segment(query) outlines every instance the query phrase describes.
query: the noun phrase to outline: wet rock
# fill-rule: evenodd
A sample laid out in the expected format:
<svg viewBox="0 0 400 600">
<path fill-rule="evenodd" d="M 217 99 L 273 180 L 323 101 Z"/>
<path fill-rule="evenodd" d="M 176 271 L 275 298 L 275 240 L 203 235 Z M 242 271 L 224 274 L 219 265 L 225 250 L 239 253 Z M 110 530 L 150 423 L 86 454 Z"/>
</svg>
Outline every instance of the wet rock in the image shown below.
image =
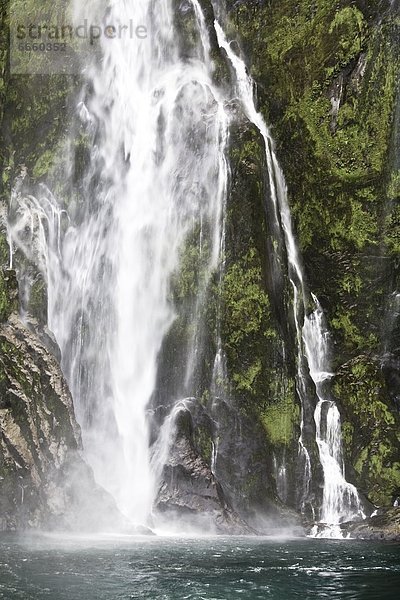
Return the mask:
<svg viewBox="0 0 400 600">
<path fill-rule="evenodd" d="M 363 540 L 378 541 L 400 541 L 400 508 L 392 508 L 390 509 L 380 509 L 379 513 L 361 522 L 350 523 L 346 523 L 341 526 L 343 531 L 352 538 Z"/>
<path fill-rule="evenodd" d="M 126 531 L 126 533 L 133 535 L 139 535 L 154 536 L 156 535 L 154 531 L 150 528 L 142 525 L 137 525 L 135 526 L 130 526 Z"/>
<path fill-rule="evenodd" d="M 193 423 L 189 410 L 181 410 L 177 418 L 174 440 L 162 472 L 161 482 L 155 506 L 157 517 L 163 521 L 172 521 L 178 517 L 180 524 L 191 525 L 196 529 L 200 528 L 211 533 L 230 534 L 252 534 L 256 532 L 246 524 L 228 503 L 221 486 L 212 473 L 210 468 L 195 450 L 193 438 Z"/>
<path fill-rule="evenodd" d="M 304 535 L 299 514 L 279 499 L 273 477 L 272 453 L 268 453 L 268 447 L 265 443 L 265 435 L 262 429 L 255 426 L 254 421 L 229 406 L 227 402 L 215 400 L 215 410 L 219 420 L 218 427 L 218 451 L 216 459 L 216 474 L 235 510 L 255 529 L 261 533 L 267 535 L 275 534 L 284 530 L 296 531 L 297 535 Z M 294 496 L 291 486 L 288 490 L 290 496 Z"/>
</svg>

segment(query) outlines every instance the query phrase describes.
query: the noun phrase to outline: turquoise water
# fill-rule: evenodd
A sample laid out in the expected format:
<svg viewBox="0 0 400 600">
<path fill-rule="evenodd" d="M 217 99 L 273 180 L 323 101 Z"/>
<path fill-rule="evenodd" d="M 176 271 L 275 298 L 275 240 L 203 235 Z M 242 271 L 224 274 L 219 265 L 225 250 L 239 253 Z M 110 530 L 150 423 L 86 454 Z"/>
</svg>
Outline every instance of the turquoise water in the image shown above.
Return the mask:
<svg viewBox="0 0 400 600">
<path fill-rule="evenodd" d="M 7 600 L 83 600 L 156 599 L 173 600 L 194 599 L 198 600 L 267 599 L 283 600 L 321 598 L 360 599 L 365 600 L 398 599 L 400 595 L 400 545 L 350 541 L 261 539 L 257 538 L 205 538 L 201 539 L 110 537 L 87 538 L 47 536 L 20 536 L 4 534 L 0 536 L 0 598 Z"/>
</svg>

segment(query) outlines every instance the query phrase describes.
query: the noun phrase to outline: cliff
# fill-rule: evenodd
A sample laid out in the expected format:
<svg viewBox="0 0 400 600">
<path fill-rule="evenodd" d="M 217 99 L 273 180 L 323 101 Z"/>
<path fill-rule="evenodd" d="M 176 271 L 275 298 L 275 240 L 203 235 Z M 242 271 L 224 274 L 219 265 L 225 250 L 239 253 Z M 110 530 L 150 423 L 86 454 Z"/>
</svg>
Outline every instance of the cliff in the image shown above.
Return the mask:
<svg viewBox="0 0 400 600">
<path fill-rule="evenodd" d="M 270 124 L 289 190 L 290 203 L 309 287 L 319 297 L 328 320 L 333 348 L 334 392 L 342 414 L 347 477 L 373 502 L 389 506 L 399 492 L 400 479 L 399 410 L 400 384 L 399 373 L 399 186 L 399 5 L 395 2 L 268 1 L 228 2 L 228 15 L 231 36 L 239 40 L 249 68 L 256 82 L 259 108 Z"/>
</svg>

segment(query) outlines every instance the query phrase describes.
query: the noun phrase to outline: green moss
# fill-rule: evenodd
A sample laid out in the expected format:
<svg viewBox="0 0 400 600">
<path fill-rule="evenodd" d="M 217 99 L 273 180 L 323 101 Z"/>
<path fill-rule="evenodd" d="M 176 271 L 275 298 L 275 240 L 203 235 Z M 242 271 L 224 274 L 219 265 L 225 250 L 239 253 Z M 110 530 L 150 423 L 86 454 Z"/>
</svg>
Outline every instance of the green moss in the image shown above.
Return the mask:
<svg viewBox="0 0 400 600">
<path fill-rule="evenodd" d="M 400 170 L 396 170 L 395 172 L 391 173 L 390 181 L 388 187 L 388 193 L 387 191 L 388 197 L 392 200 L 399 199 L 400 197 Z"/>
<path fill-rule="evenodd" d="M 350 422 L 346 421 L 342 424 L 342 437 L 343 443 L 346 448 L 350 447 L 352 443 L 354 434 L 354 427 Z M 358 469 L 355 466 L 356 470 Z"/>
<path fill-rule="evenodd" d="M 242 259 L 232 264 L 227 270 L 223 278 L 221 294 L 224 314 L 222 328 L 225 348 L 232 368 L 232 377 L 237 391 L 257 395 L 257 384 L 265 372 L 263 367 L 265 361 L 257 350 L 265 344 L 268 339 L 272 339 L 277 335 L 271 325 L 269 300 L 264 287 L 259 256 L 255 249 L 251 248 Z M 245 351 L 248 356 L 243 361 Z"/>
<path fill-rule="evenodd" d="M 66 134 L 67 124 L 66 116 L 67 100 L 68 95 L 72 93 L 77 82 L 74 78 L 59 75 L 39 76 L 27 76 L 12 79 L 8 89 L 8 102 L 5 113 L 10 137 L 9 142 L 15 155 L 13 160 L 17 165 L 25 164 L 29 174 L 37 178 L 42 178 L 48 173 L 55 158 L 55 149 Z"/>
<path fill-rule="evenodd" d="M 345 312 L 341 309 L 337 317 L 332 318 L 331 323 L 333 330 L 338 330 L 341 334 L 344 340 L 344 344 L 349 348 L 362 348 L 364 345 L 364 336 L 355 324 L 354 324 L 352 312 L 349 310 Z"/>
<path fill-rule="evenodd" d="M 205 234 L 200 231 L 200 225 L 197 225 L 187 237 L 183 246 L 180 252 L 179 268 L 174 275 L 171 286 L 173 297 L 176 304 L 180 305 L 185 302 L 194 300 L 201 284 L 204 280 L 206 276 L 210 257 L 210 247 Z M 203 238 L 202 242 L 199 237 Z"/>
<path fill-rule="evenodd" d="M 260 264 L 255 249 L 251 249 L 241 261 L 233 264 L 224 275 L 222 293 L 225 309 L 225 316 L 229 330 L 226 340 L 230 347 L 234 348 L 248 335 L 259 332 L 269 310 L 269 299 L 263 288 L 263 283 Z M 262 333 L 267 337 L 274 334 L 266 328 Z"/>
<path fill-rule="evenodd" d="M 293 382 L 289 380 L 288 382 L 282 382 L 276 381 L 276 390 L 274 395 L 276 401 L 266 405 L 262 410 L 262 422 L 264 426 L 271 444 L 288 446 L 292 443 L 295 431 L 299 424 L 300 416 L 300 410 L 295 401 L 294 387 Z"/>
<path fill-rule="evenodd" d="M 49 173 L 53 164 L 54 158 L 54 150 L 46 150 L 40 156 L 34 165 L 32 173 L 35 179 L 39 179 L 43 177 Z"/>
<path fill-rule="evenodd" d="M 389 256 L 393 257 L 396 262 L 400 255 L 400 203 L 398 200 L 390 206 L 390 211 L 388 216 L 385 221 L 385 229 L 384 242 Z"/>
<path fill-rule="evenodd" d="M 12 312 L 18 312 L 18 291 L 15 273 L 14 271 L 5 271 L 0 268 L 0 322 L 6 321 Z"/>
<path fill-rule="evenodd" d="M 237 391 L 246 391 L 250 393 L 254 392 L 254 388 L 257 378 L 262 374 L 262 365 L 260 359 L 256 359 L 246 370 L 239 374 L 234 372 L 233 376 L 233 380 Z"/>
</svg>

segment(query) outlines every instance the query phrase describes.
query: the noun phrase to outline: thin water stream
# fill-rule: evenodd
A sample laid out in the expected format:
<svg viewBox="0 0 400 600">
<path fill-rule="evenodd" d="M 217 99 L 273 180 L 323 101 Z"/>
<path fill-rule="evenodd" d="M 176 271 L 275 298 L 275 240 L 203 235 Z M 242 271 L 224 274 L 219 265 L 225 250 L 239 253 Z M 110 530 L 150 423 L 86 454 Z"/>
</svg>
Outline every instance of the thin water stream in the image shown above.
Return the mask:
<svg viewBox="0 0 400 600">
<path fill-rule="evenodd" d="M 296 332 L 297 358 L 297 390 L 302 405 L 301 432 L 299 443 L 299 455 L 303 464 L 303 487 L 302 504 L 304 508 L 309 499 L 312 473 L 310 452 L 303 434 L 306 419 L 310 417 L 310 406 L 312 404 L 306 379 L 309 375 L 315 387 L 318 401 L 314 411 L 317 444 L 324 477 L 324 486 L 322 503 L 320 514 L 314 511 L 314 518 L 326 525 L 318 529 L 318 535 L 326 535 L 341 536 L 339 523 L 364 516 L 357 491 L 354 486 L 346 482 L 342 454 L 342 443 L 339 411 L 333 399 L 325 398 L 322 384 L 332 376 L 328 369 L 328 335 L 323 324 L 323 312 L 317 298 L 312 294 L 313 311 L 309 309 L 310 298 L 305 286 L 303 271 L 291 220 L 286 183 L 275 153 L 273 141 L 268 128 L 260 112 L 256 109 L 254 97 L 255 84 L 248 72 L 245 63 L 234 52 L 218 22 L 214 23 L 220 47 L 225 50 L 236 73 L 238 95 L 249 119 L 259 130 L 264 142 L 270 194 L 266 201 L 271 201 L 276 222 L 276 230 L 281 232 L 286 250 L 289 277 L 293 290 L 293 309 Z"/>
</svg>

